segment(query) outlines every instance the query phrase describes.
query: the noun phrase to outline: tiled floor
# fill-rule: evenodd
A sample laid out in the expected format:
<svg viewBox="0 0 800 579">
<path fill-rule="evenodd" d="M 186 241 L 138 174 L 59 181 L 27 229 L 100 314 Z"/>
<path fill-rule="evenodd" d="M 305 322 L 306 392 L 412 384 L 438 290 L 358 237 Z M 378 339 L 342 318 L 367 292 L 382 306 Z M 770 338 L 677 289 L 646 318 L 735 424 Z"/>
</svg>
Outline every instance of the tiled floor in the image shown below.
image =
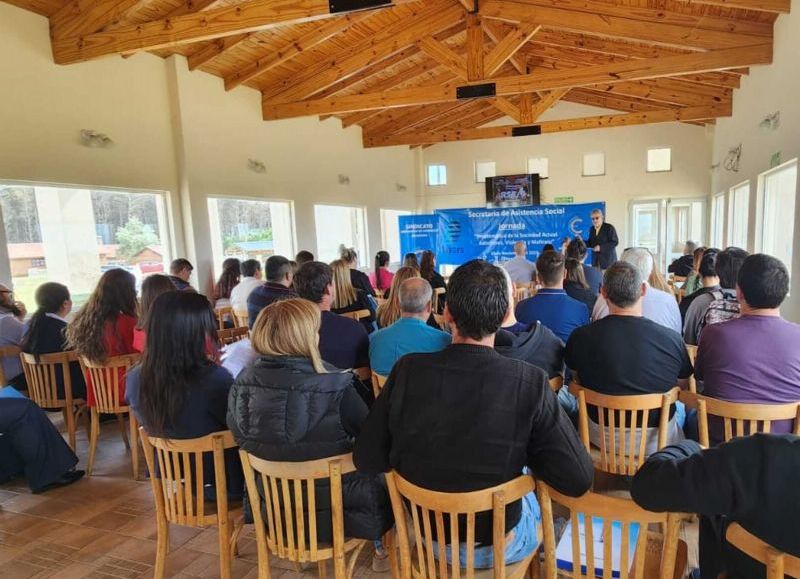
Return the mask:
<svg viewBox="0 0 800 579">
<path fill-rule="evenodd" d="M 33 496 L 22 479 L 0 487 L 0 579 L 7 579 L 128 579 L 152 577 L 156 550 L 154 505 L 149 481 L 132 481 L 129 456 L 122 443 L 116 421 L 104 423 L 93 476 L 66 487 Z M 201 530 L 173 526 L 170 533 L 171 551 L 168 558 L 167 576 L 183 579 L 219 577 L 217 537 L 215 529 Z M 232 576 L 236 579 L 257 578 L 257 561 L 254 536 L 250 527 L 239 540 L 240 556 L 233 561 Z M 271 568 L 272 579 L 309 579 L 317 576 L 315 566 L 300 574 L 290 566 L 278 563 Z M 354 574 L 361 579 L 385 579 L 391 575 L 374 573 L 371 569 L 372 549 L 364 548 Z M 87 445 L 85 430 L 78 433 L 79 468 L 85 468 Z"/>
</svg>

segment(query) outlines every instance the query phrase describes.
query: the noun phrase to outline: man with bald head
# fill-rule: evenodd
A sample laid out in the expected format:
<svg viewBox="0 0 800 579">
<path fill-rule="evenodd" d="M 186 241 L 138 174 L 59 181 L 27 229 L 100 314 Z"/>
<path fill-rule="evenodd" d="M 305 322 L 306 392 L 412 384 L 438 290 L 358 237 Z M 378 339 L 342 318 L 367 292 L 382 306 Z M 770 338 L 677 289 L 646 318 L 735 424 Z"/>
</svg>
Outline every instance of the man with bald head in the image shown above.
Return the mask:
<svg viewBox="0 0 800 579">
<path fill-rule="evenodd" d="M 421 353 L 438 352 L 451 343 L 451 335 L 426 325 L 431 312 L 432 288 L 428 281 L 422 278 L 411 278 L 401 284 L 399 290 L 401 317 L 393 324 L 372 334 L 370 338 L 369 356 L 371 369 L 379 375 L 388 376 L 395 362 L 404 355 L 411 353 Z"/>
<path fill-rule="evenodd" d="M 519 284 L 528 284 L 533 280 L 536 273 L 536 265 L 527 259 L 527 247 L 524 241 L 519 241 L 514 244 L 514 258 L 502 264 L 503 268 L 508 272 L 513 282 Z"/>
</svg>

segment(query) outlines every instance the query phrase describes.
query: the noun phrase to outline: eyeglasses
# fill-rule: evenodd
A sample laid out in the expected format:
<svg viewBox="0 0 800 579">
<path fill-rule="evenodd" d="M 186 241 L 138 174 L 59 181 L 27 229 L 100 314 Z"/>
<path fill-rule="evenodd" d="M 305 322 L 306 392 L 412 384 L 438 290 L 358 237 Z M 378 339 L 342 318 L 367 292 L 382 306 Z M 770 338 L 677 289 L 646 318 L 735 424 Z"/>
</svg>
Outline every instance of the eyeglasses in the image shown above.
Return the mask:
<svg viewBox="0 0 800 579">
<path fill-rule="evenodd" d="M 594 221 L 598 221 L 602 218 L 598 217 L 592 217 L 591 220 Z"/>
<path fill-rule="evenodd" d="M 0 290 L 0 293 L 5 294 L 12 294 L 15 293 L 11 290 Z"/>
</svg>

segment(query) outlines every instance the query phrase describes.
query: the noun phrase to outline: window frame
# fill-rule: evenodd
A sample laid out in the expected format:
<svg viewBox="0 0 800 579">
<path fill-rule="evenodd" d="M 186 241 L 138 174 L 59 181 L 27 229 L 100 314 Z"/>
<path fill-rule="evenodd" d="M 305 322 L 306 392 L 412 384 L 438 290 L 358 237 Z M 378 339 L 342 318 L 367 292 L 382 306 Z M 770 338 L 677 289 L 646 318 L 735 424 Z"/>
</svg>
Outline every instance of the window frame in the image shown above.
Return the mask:
<svg viewBox="0 0 800 579">
<path fill-rule="evenodd" d="M 654 147 L 648 147 L 646 154 L 645 165 L 646 173 L 661 173 L 672 172 L 673 167 L 672 160 L 672 146 L 656 146 Z M 651 151 L 659 151 L 661 150 L 665 150 L 669 151 L 669 161 L 667 169 L 658 169 L 650 170 L 650 155 Z"/>
<path fill-rule="evenodd" d="M 447 186 L 447 165 L 443 163 L 427 163 L 426 166 L 426 182 L 427 186 L 432 187 L 442 187 Z M 430 171 L 432 167 L 438 167 L 443 168 L 443 175 L 444 177 L 443 182 L 435 183 L 431 183 L 430 176 Z M 440 177 L 441 175 L 441 171 L 438 171 Z"/>
<path fill-rule="evenodd" d="M 767 199 L 766 190 L 766 186 L 767 178 L 772 174 L 777 173 L 794 165 L 795 169 L 795 188 L 794 207 L 793 216 L 798 208 L 798 184 L 800 181 L 800 158 L 796 157 L 792 159 L 763 172 L 758 175 L 756 199 L 755 248 L 757 252 L 767 253 L 764 239 L 766 231 L 771 230 L 773 227 L 766 227 L 765 221 L 766 217 L 766 203 Z M 796 218 L 793 220 L 792 239 L 792 246 L 797 238 Z M 791 276 L 792 270 L 792 264 L 790 259 L 790 262 L 785 264 Z M 791 258 L 794 259 L 794 251 Z"/>
<path fill-rule="evenodd" d="M 711 222 L 709 241 L 711 246 L 721 249 L 725 247 L 726 219 L 727 204 L 726 201 L 727 193 L 723 191 L 712 195 L 710 216 Z M 722 199 L 722 208 L 721 206 L 722 215 L 718 216 L 717 200 Z"/>
<path fill-rule="evenodd" d="M 314 230 L 316 241 L 315 248 L 317 260 L 322 261 L 319 240 L 317 233 L 317 220 L 316 207 L 320 206 L 339 207 L 354 209 L 359 209 L 363 211 L 364 233 L 364 248 L 357 248 L 359 262 L 358 267 L 361 268 L 369 267 L 369 260 L 368 256 L 372 255 L 370 251 L 369 222 L 369 211 L 367 205 L 357 205 L 324 201 L 322 202 L 312 202 L 312 208 L 314 215 Z M 360 265 L 363 260 L 364 266 Z"/>
<path fill-rule="evenodd" d="M 601 177 L 607 175 L 606 158 L 606 153 L 603 151 L 591 151 L 582 153 L 581 160 L 581 177 Z M 598 155 L 602 156 L 602 173 L 586 173 L 586 161 L 587 157 L 592 155 Z"/>
<path fill-rule="evenodd" d="M 749 180 L 745 180 L 729 188 L 728 197 L 726 203 L 728 208 L 727 215 L 727 246 L 736 246 L 746 250 L 748 248 L 750 192 L 751 188 Z M 739 244 L 735 227 L 737 212 L 740 208 L 740 204 L 736 198 L 736 193 L 746 188 L 746 195 L 744 201 L 744 243 Z"/>
<path fill-rule="evenodd" d="M 526 164 L 526 168 L 527 174 L 539 174 L 539 179 L 545 179 L 549 178 L 549 157 L 527 157 Z M 546 174 L 544 175 L 531 171 L 531 160 L 544 160 L 545 164 Z"/>
</svg>

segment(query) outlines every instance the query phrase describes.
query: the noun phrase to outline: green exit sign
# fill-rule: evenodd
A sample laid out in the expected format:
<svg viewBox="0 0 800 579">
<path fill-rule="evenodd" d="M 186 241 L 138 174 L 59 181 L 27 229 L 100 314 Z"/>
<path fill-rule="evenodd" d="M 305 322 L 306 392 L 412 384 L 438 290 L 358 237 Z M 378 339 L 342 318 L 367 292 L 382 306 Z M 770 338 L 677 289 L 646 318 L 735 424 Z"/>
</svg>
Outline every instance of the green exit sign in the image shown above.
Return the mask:
<svg viewBox="0 0 800 579">
<path fill-rule="evenodd" d="M 558 196 L 560 197 L 555 197 L 554 202 L 556 204 L 569 204 L 574 203 L 574 197 L 572 196 Z"/>
</svg>

